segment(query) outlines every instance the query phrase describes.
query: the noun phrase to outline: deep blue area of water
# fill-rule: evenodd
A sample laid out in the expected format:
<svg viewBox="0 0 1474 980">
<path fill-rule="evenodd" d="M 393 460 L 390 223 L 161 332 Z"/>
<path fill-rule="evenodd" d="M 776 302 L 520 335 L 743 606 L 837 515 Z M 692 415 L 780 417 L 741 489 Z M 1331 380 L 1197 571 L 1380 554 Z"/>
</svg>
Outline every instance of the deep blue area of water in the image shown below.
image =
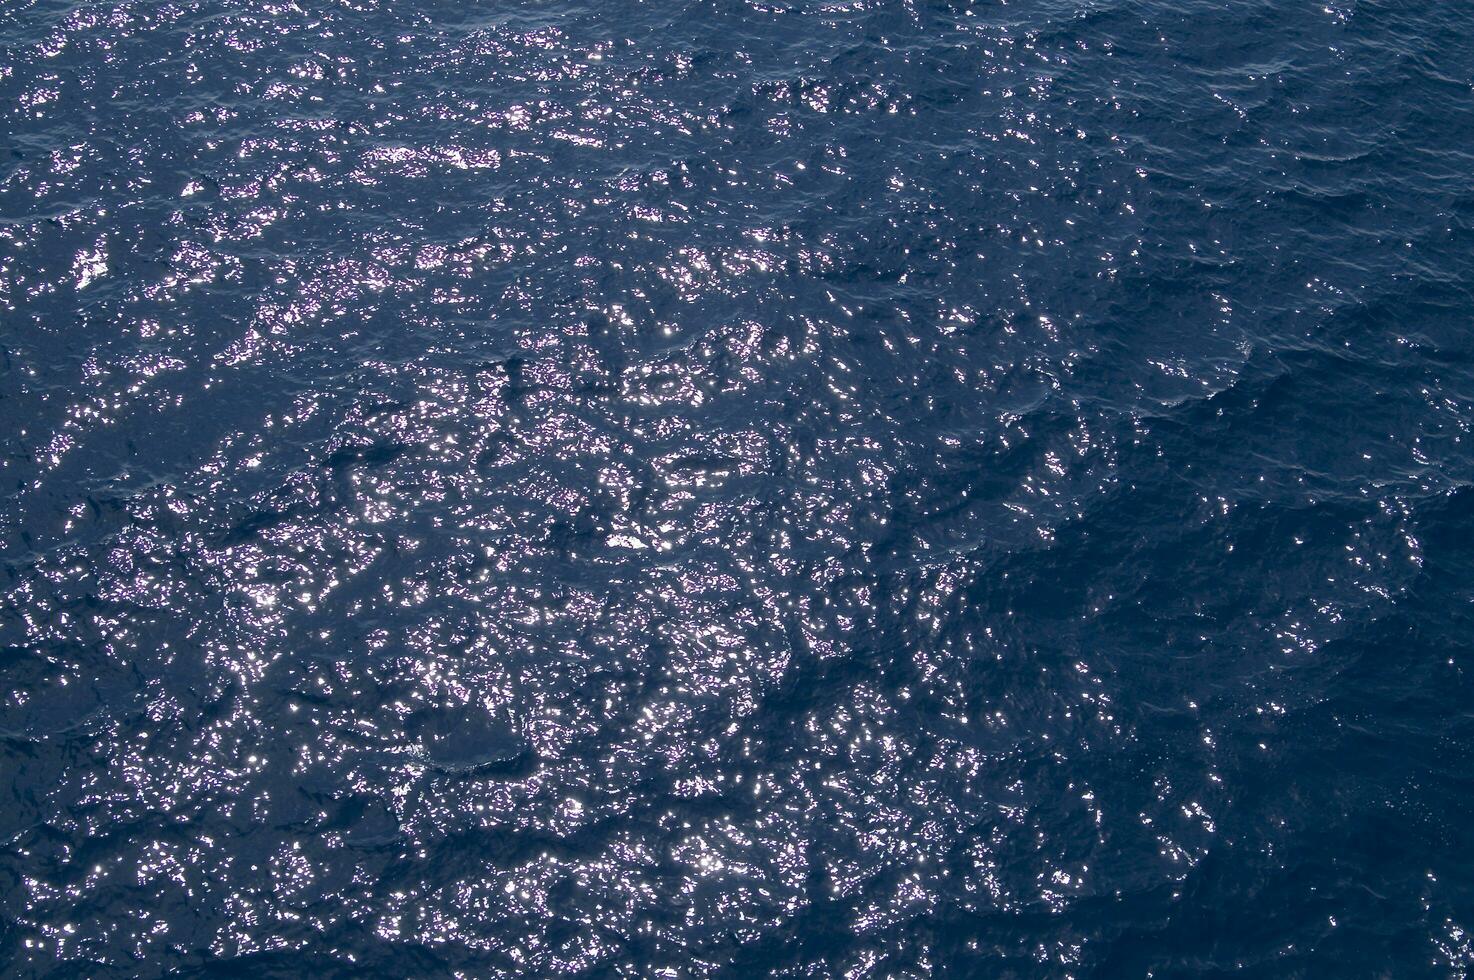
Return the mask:
<svg viewBox="0 0 1474 980">
<path fill-rule="evenodd" d="M 13 977 L 899 977 L 1464 976 L 1474 964 L 1474 334 L 1474 5 L 1426 0 L 695 0 L 104 0 L 6 0 L 0 7 L 0 965 Z"/>
</svg>

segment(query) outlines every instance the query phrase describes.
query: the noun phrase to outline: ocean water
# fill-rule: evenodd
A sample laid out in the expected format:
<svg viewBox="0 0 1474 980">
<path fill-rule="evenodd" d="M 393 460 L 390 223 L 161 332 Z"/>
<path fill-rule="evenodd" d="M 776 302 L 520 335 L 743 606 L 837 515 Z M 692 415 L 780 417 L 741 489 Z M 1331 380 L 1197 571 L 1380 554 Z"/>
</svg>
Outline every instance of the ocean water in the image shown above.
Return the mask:
<svg viewBox="0 0 1474 980">
<path fill-rule="evenodd" d="M 4 0 L 0 29 L 0 973 L 18 977 L 897 977 L 1466 976 L 1474 962 L 1474 535 L 1474 6 L 1427 0 L 691 0 Z"/>
</svg>

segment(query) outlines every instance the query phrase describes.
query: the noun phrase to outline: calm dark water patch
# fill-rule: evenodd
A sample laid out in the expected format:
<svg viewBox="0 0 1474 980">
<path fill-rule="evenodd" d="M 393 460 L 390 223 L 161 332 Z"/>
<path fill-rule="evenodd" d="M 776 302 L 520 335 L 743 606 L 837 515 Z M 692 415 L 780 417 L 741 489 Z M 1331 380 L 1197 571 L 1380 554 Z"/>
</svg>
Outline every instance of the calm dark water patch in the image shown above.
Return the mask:
<svg viewBox="0 0 1474 980">
<path fill-rule="evenodd" d="M 773 0 L 649 3 L 146 0 L 92 3 L 13 0 L 0 7 L 0 954 L 13 976 L 824 977 L 1463 976 L 1474 962 L 1472 632 L 1474 594 L 1474 8 L 1462 3 Z"/>
</svg>

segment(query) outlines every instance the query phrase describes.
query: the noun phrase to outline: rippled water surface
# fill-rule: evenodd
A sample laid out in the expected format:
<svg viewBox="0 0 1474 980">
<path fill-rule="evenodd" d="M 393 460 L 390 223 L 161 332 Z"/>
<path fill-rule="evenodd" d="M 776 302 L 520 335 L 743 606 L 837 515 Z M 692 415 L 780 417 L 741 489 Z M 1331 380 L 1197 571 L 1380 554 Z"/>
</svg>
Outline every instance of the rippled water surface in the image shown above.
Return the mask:
<svg viewBox="0 0 1474 980">
<path fill-rule="evenodd" d="M 1463 976 L 1474 962 L 1474 662 L 1474 6 L 1428 0 L 957 0 L 321 0 L 4 0 L 0 18 L 0 960 L 12 976 L 823 977 Z"/>
</svg>

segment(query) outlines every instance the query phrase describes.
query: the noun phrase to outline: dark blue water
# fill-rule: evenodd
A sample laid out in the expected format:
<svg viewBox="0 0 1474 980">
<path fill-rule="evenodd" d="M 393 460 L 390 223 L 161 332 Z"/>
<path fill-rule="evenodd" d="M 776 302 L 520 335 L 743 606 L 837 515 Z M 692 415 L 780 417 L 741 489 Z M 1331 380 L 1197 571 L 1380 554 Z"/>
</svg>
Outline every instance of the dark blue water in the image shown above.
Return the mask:
<svg viewBox="0 0 1474 980">
<path fill-rule="evenodd" d="M 445 0 L 5 0 L 0 22 L 0 955 L 5 976 L 826 977 L 1464 976 L 1474 964 L 1474 432 L 1474 7 L 1457 1 L 777 0 L 449 2 Z"/>
</svg>

